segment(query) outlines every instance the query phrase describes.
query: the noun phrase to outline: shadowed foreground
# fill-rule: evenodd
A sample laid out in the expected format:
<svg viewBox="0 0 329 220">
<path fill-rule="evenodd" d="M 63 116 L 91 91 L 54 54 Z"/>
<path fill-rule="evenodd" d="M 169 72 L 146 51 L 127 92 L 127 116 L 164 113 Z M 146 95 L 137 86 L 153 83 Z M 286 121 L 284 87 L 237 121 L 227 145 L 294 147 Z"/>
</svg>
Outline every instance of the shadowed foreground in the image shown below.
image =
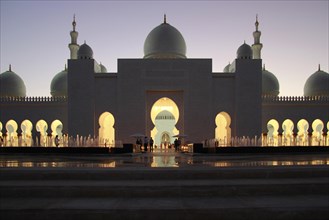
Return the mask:
<svg viewBox="0 0 329 220">
<path fill-rule="evenodd" d="M 1 175 L 0 190 L 1 196 L 0 211 L 1 219 L 97 219 L 226 219 L 327 219 L 329 202 L 329 187 L 328 166 L 252 167 L 240 167 L 222 168 L 190 166 L 192 167 L 174 168 L 128 167 L 111 169 L 91 168 L 1 168 Z"/>
</svg>

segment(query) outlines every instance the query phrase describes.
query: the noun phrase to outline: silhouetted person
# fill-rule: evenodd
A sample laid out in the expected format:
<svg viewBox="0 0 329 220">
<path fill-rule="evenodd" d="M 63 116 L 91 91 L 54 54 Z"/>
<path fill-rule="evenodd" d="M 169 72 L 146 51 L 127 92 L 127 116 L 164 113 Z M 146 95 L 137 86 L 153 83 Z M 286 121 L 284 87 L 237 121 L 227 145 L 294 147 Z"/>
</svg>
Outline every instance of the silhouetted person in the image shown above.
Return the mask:
<svg viewBox="0 0 329 220">
<path fill-rule="evenodd" d="M 150 142 L 149 140 L 150 146 L 150 152 L 153 152 L 153 148 L 154 140 L 153 141 L 152 137 L 150 137 Z"/>
<path fill-rule="evenodd" d="M 36 136 L 37 142 L 37 146 L 40 147 L 41 145 L 41 132 L 39 131 L 37 131 Z"/>
<path fill-rule="evenodd" d="M 178 144 L 178 151 L 180 151 L 181 143 L 180 137 L 177 142 Z"/>
<path fill-rule="evenodd" d="M 59 145 L 60 140 L 58 136 L 59 135 L 56 135 L 55 140 L 55 146 L 58 147 Z"/>
<path fill-rule="evenodd" d="M 137 149 L 139 147 L 141 153 L 142 151 L 142 142 L 140 138 L 137 138 L 136 143 Z"/>
<path fill-rule="evenodd" d="M 178 149 L 178 144 L 179 146 L 178 141 L 178 139 L 176 138 L 174 142 L 174 147 L 176 152 Z"/>
</svg>

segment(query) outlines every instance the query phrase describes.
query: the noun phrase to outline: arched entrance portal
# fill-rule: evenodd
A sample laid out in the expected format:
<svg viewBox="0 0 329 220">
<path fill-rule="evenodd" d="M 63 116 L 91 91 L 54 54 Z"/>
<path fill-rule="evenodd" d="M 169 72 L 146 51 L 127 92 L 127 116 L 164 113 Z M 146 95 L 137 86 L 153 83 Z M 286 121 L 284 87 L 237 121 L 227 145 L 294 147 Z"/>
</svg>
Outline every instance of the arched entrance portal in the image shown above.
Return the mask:
<svg viewBox="0 0 329 220">
<path fill-rule="evenodd" d="M 312 145 L 315 146 L 321 146 L 323 141 L 323 135 L 322 137 L 323 132 L 324 124 L 320 119 L 317 119 L 313 121 L 312 126 L 313 131 L 312 140 Z"/>
<path fill-rule="evenodd" d="M 215 134 L 215 138 L 221 146 L 229 145 L 231 141 L 231 130 L 230 126 L 231 122 L 231 118 L 229 114 L 225 112 L 221 112 L 216 116 L 215 121 L 216 125 Z"/>
<path fill-rule="evenodd" d="M 297 137 L 297 145 L 302 146 L 306 146 L 308 143 L 307 138 L 308 140 L 308 134 L 309 122 L 304 119 L 302 119 L 298 121 L 297 126 L 298 130 Z"/>
<path fill-rule="evenodd" d="M 166 132 L 164 132 L 161 136 L 161 142 L 163 143 L 170 142 L 171 139 L 170 138 L 169 134 Z"/>
<path fill-rule="evenodd" d="M 285 146 L 291 146 L 293 143 L 293 134 L 294 124 L 292 120 L 288 119 L 287 119 L 283 122 L 282 126 L 283 130 L 283 143 L 281 143 Z"/>
<path fill-rule="evenodd" d="M 32 132 L 33 126 L 31 121 L 26 119 L 27 120 L 25 120 L 21 123 L 22 137 L 22 146 L 32 146 Z"/>
<path fill-rule="evenodd" d="M 151 131 L 151 136 L 154 141 L 154 145 L 159 146 L 165 146 L 170 143 L 174 142 L 173 136 L 179 134 L 179 130 L 175 126 L 179 118 L 179 110 L 176 104 L 171 98 L 164 97 L 157 100 L 153 105 L 151 109 L 151 114 L 150 114 L 152 122 L 154 127 Z"/>
<path fill-rule="evenodd" d="M 48 125 L 46 121 L 41 119 L 36 124 L 36 132 L 37 130 L 36 140 L 33 141 L 38 144 L 36 145 L 38 146 L 48 146 L 47 139 L 47 133 Z"/>
<path fill-rule="evenodd" d="M 52 143 L 53 146 L 56 146 L 55 139 L 57 135 L 60 141 L 59 142 L 59 144 L 62 146 L 64 146 L 63 133 L 62 134 L 63 126 L 63 125 L 61 121 L 57 119 L 55 120 L 51 123 L 52 137 L 53 140 Z"/>
<path fill-rule="evenodd" d="M 114 126 L 115 120 L 113 115 L 112 114 L 108 112 L 105 112 L 101 114 L 99 118 L 99 126 L 100 124 L 99 133 L 99 143 L 101 146 L 114 147 L 115 143 L 115 130 L 113 126 Z"/>
<path fill-rule="evenodd" d="M 18 146 L 18 141 L 17 130 L 18 126 L 16 122 L 17 121 L 11 120 L 10 120 L 6 123 L 7 137 L 7 146 Z"/>
<path fill-rule="evenodd" d="M 267 141 L 269 146 L 278 146 L 278 134 L 279 124 L 277 120 L 273 119 L 271 119 L 267 124 L 267 130 L 268 128 L 267 137 L 268 138 Z"/>
</svg>

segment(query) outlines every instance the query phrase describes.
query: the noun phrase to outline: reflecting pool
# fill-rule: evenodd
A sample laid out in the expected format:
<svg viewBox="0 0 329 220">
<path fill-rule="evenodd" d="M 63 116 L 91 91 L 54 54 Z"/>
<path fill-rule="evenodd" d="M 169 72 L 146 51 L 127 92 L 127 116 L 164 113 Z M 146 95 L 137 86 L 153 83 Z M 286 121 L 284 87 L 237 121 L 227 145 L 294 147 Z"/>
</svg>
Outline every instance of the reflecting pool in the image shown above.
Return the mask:
<svg viewBox="0 0 329 220">
<path fill-rule="evenodd" d="M 0 155 L 0 168 L 13 168 L 17 167 L 28 168 L 121 168 L 130 167 L 169 168 L 204 167 L 215 167 L 219 168 L 232 167 L 245 167 L 280 166 L 329 166 L 329 155 L 325 154 L 314 154 L 310 155 L 304 154 L 290 155 L 286 154 L 282 155 L 229 155 L 225 156 L 213 155 L 196 155 L 171 152 L 156 152 L 154 153 L 142 153 L 138 154 L 110 156 L 102 155 L 98 156 L 52 155 Z"/>
</svg>

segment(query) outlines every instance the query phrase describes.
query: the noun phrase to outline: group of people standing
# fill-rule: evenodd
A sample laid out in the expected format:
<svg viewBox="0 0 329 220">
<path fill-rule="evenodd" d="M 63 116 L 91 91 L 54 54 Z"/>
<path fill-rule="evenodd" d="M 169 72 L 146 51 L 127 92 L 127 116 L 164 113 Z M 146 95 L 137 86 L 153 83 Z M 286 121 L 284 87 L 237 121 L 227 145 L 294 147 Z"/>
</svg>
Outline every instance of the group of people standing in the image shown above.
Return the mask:
<svg viewBox="0 0 329 220">
<path fill-rule="evenodd" d="M 142 138 L 137 138 L 136 141 L 136 145 L 140 150 L 140 152 L 147 152 L 149 148 L 150 153 L 151 152 L 153 152 L 154 148 L 154 141 L 151 136 L 149 140 L 147 136 L 145 136 L 144 139 L 144 141 L 142 141 Z M 176 138 L 174 142 L 174 147 L 176 152 L 180 150 L 181 142 L 181 140 L 177 138 Z M 169 148 L 171 148 L 171 146 L 173 145 L 169 144 Z"/>
<path fill-rule="evenodd" d="M 181 142 L 181 140 L 176 138 L 174 142 L 174 147 L 176 152 L 180 150 Z"/>
<path fill-rule="evenodd" d="M 136 143 L 137 147 L 139 147 L 141 152 L 146 152 L 148 151 L 148 147 L 149 147 L 149 151 L 152 152 L 153 152 L 154 148 L 154 141 L 151 136 L 149 140 L 147 136 L 145 136 L 143 142 L 141 138 L 137 138 Z M 143 146 L 143 150 L 142 148 Z"/>
</svg>

